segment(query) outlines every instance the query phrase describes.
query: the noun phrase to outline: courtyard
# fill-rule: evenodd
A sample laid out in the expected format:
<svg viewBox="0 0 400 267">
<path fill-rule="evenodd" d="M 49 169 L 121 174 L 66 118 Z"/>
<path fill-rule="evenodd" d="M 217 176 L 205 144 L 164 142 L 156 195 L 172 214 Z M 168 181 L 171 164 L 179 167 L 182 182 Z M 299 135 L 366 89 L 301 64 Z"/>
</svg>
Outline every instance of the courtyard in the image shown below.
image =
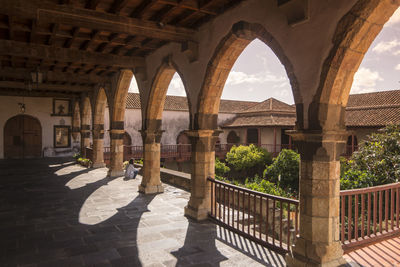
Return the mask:
<svg viewBox="0 0 400 267">
<path fill-rule="evenodd" d="M 0 230 L 2 236 L 0 260 L 2 266 L 184 266 L 286 266 L 283 256 L 224 229 L 208 221 L 198 223 L 185 217 L 183 212 L 189 198 L 189 193 L 171 186 L 164 184 L 165 192 L 157 195 L 144 195 L 137 192 L 142 177 L 132 180 L 125 180 L 121 177 L 111 179 L 106 177 L 107 168 L 89 169 L 76 165 L 73 161 L 64 158 L 28 160 L 0 160 L 0 206 L 1 223 Z"/>
</svg>

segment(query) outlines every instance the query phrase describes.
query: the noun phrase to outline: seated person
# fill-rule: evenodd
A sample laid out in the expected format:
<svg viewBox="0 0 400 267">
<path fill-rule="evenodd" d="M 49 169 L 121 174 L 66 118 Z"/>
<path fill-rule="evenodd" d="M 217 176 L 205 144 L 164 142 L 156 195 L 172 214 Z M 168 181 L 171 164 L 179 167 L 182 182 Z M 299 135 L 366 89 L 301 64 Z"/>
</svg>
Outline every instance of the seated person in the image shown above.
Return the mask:
<svg viewBox="0 0 400 267">
<path fill-rule="evenodd" d="M 128 179 L 135 179 L 136 175 L 138 174 L 139 170 L 134 167 L 134 160 L 132 157 L 129 161 L 129 163 L 126 169 L 125 174 L 125 178 Z"/>
</svg>

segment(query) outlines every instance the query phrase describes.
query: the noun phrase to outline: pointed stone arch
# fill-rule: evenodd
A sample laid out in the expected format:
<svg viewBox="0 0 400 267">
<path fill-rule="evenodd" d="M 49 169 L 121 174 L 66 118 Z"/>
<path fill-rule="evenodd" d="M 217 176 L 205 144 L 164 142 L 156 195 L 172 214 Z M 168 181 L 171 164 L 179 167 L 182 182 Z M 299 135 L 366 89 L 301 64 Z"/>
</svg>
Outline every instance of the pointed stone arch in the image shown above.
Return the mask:
<svg viewBox="0 0 400 267">
<path fill-rule="evenodd" d="M 76 101 L 74 103 L 73 113 L 72 124 L 72 136 L 74 141 L 77 142 L 79 141 L 79 136 L 80 138 L 79 132 L 80 134 L 81 121 L 81 117 L 79 103 L 80 102 Z"/>
<path fill-rule="evenodd" d="M 96 91 L 94 108 L 93 119 L 93 157 L 92 159 L 93 163 L 93 167 L 97 168 L 105 166 L 104 159 L 104 117 L 106 108 L 108 104 L 106 92 L 103 87 L 99 87 L 97 91 Z"/>
<path fill-rule="evenodd" d="M 172 62 L 169 58 L 166 58 L 157 71 L 151 85 L 148 101 L 147 105 L 145 107 L 143 124 L 142 128 L 146 130 L 160 130 L 162 122 L 162 116 L 163 110 L 168 88 L 175 73 L 177 73 L 181 79 L 185 89 L 186 94 L 187 92 L 187 88 L 185 80 L 182 74 L 179 70 L 176 64 Z M 189 111 L 190 109 L 190 101 L 188 101 Z"/>
<path fill-rule="evenodd" d="M 86 157 L 86 147 L 90 146 L 91 131 L 92 117 L 92 106 L 90 102 L 90 100 L 88 96 L 84 96 L 81 102 L 81 109 L 80 107 L 81 113 L 81 154 Z"/>
<path fill-rule="evenodd" d="M 111 157 L 110 168 L 108 174 L 111 177 L 115 177 L 120 176 L 124 174 L 123 167 L 123 147 L 124 123 L 125 115 L 126 103 L 128 92 L 133 75 L 132 70 L 128 69 L 124 69 L 116 73 L 112 79 L 111 84 L 111 92 L 112 98 L 109 103 L 110 121 L 110 133 Z"/>
<path fill-rule="evenodd" d="M 343 18 L 339 22 L 333 37 L 333 46 L 327 58 L 324 63 L 320 77 L 320 83 L 317 92 L 314 96 L 313 100 L 308 109 L 308 128 L 312 130 L 325 129 L 323 130 L 345 129 L 344 114 L 354 76 L 360 65 L 365 54 L 376 37 L 381 31 L 384 25 L 397 9 L 400 5 L 400 0 L 359 0 Z"/>
<path fill-rule="evenodd" d="M 166 58 L 157 71 L 151 85 L 149 96 L 147 104 L 144 108 L 142 124 L 142 134 L 144 150 L 144 160 L 143 177 L 141 185 L 139 187 L 139 191 L 146 194 L 163 192 L 163 188 L 161 184 L 160 175 L 160 156 L 161 144 L 160 144 L 162 133 L 161 127 L 162 125 L 162 114 L 164 109 L 164 105 L 169 85 L 175 73 L 178 73 L 184 85 L 186 93 L 186 86 L 184 78 L 170 58 Z"/>
<path fill-rule="evenodd" d="M 278 42 L 262 25 L 240 21 L 232 26 L 231 31 L 221 40 L 208 64 L 204 80 L 199 94 L 196 113 L 194 117 L 194 129 L 217 129 L 217 120 L 221 95 L 227 79 L 232 67 L 242 52 L 253 40 L 257 38 L 266 44 L 273 51 L 285 68 L 287 74 L 291 84 L 294 97 L 296 103 L 302 102 L 297 79 L 294 73 L 293 67 L 291 63 Z"/>
</svg>

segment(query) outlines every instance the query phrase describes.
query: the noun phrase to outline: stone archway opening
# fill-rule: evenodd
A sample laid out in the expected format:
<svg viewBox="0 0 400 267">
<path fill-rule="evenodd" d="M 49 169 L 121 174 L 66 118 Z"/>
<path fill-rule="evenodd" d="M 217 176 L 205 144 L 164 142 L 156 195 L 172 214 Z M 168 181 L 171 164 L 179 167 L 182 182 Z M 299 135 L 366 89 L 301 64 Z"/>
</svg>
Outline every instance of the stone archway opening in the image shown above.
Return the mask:
<svg viewBox="0 0 400 267">
<path fill-rule="evenodd" d="M 151 86 L 150 93 L 146 107 L 144 107 L 144 114 L 142 124 L 142 135 L 144 150 L 144 167 L 142 183 L 139 188 L 139 191 L 147 194 L 152 193 L 163 192 L 160 179 L 160 162 L 167 162 L 169 158 L 167 160 L 168 155 L 173 155 L 179 153 L 179 144 L 176 143 L 179 133 L 188 128 L 190 121 L 188 100 L 185 96 L 186 92 L 184 80 L 173 62 L 164 62 L 158 69 Z M 163 132 L 168 132 L 168 135 L 163 135 Z"/>
</svg>

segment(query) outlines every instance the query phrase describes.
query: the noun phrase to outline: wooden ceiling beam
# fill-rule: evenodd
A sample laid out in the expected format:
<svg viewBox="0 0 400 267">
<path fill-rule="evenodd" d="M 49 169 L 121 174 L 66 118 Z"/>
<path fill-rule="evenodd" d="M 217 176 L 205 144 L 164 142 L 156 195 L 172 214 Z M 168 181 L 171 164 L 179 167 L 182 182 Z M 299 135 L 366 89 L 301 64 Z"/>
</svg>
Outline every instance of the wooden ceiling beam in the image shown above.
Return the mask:
<svg viewBox="0 0 400 267">
<path fill-rule="evenodd" d="M 53 45 L 54 43 L 54 41 L 56 37 L 59 26 L 58 24 L 52 24 L 51 34 L 48 39 L 48 45 Z"/>
<path fill-rule="evenodd" d="M 37 84 L 31 85 L 33 89 L 37 88 L 39 90 L 62 91 L 63 92 L 69 91 L 72 92 L 87 92 L 92 90 L 94 88 L 91 86 L 81 86 L 63 85 L 53 84 L 39 83 L 41 84 Z M 0 81 L 0 88 L 17 89 L 28 89 L 27 85 L 25 82 L 5 81 Z"/>
<path fill-rule="evenodd" d="M 158 0 L 143 0 L 139 6 L 130 14 L 130 17 L 135 18 L 141 18 L 145 12 L 151 8 L 152 6 L 158 2 Z"/>
<path fill-rule="evenodd" d="M 104 83 L 108 82 L 109 80 L 107 77 L 94 75 L 79 75 L 67 73 L 50 71 L 43 71 L 44 80 L 48 82 L 69 82 L 89 84 Z M 31 68 L 15 68 L 5 67 L 0 70 L 0 77 L 8 79 L 13 78 L 11 79 L 24 80 L 30 80 L 31 78 L 30 73 L 34 70 Z"/>
<path fill-rule="evenodd" d="M 122 9 L 128 4 L 130 0 L 114 0 L 114 1 L 111 7 L 108 11 L 110 13 L 119 14 Z"/>
<path fill-rule="evenodd" d="M 71 38 L 67 40 L 66 41 L 64 45 L 64 48 L 70 48 L 75 40 L 78 34 L 79 34 L 80 28 L 81 27 L 74 27 L 72 31 L 72 38 Z"/>
<path fill-rule="evenodd" d="M 144 66 L 145 62 L 142 57 L 128 57 L 92 52 L 63 48 L 34 44 L 28 44 L 21 42 L 5 40 L 0 40 L 0 55 L 8 55 L 13 56 L 34 58 L 48 60 L 52 60 L 60 62 L 73 62 L 77 64 L 95 64 L 111 66 L 122 68 L 132 68 L 140 66 Z"/>
<path fill-rule="evenodd" d="M 49 2 L 40 0 L 33 0 L 29 1 L 23 0 L 14 0 L 12 1 L 5 1 L 1 8 L 3 13 L 19 17 L 24 17 L 28 19 L 37 19 L 38 24 L 47 24 L 55 23 L 90 29 L 94 29 L 102 31 L 132 35 L 139 35 L 148 38 L 158 39 L 177 42 L 190 41 L 195 41 L 194 37 L 196 32 L 195 30 L 186 28 L 169 25 L 162 27 L 156 22 L 142 20 L 88 9 L 82 9 L 74 8 L 68 5 L 53 5 Z M 145 2 L 153 3 L 155 0 L 146 0 Z"/>
<path fill-rule="evenodd" d="M 209 0 L 208 0 L 204 2 L 205 4 L 202 3 L 198 5 L 198 7 L 193 6 L 186 4 L 174 1 L 166 0 L 159 0 L 160 5 L 161 4 L 165 4 L 174 6 L 179 7 L 183 9 L 186 9 L 206 14 L 215 16 L 219 14 L 218 13 L 214 11 L 206 9 L 206 7 L 213 1 Z"/>
<path fill-rule="evenodd" d="M 81 83 L 88 84 L 105 83 L 109 81 L 108 77 L 93 75 L 78 75 L 69 73 L 50 71 L 43 71 L 44 80 L 48 82 L 62 82 Z M 0 70 L 0 77 L 7 79 L 25 80 L 26 81 L 31 79 L 30 73 L 34 70 L 31 68 L 15 68 L 5 67 Z"/>
<path fill-rule="evenodd" d="M 100 1 L 101 0 L 88 0 L 86 3 L 85 8 L 95 10 Z"/>
<path fill-rule="evenodd" d="M 45 90 L 47 91 L 40 90 L 34 89 L 36 90 L 26 90 L 26 88 L 22 89 L 20 89 L 0 88 L 0 95 L 5 96 L 15 96 L 36 97 L 56 97 L 63 98 L 78 97 L 82 93 L 80 92 L 61 92 L 53 91 Z"/>
</svg>

